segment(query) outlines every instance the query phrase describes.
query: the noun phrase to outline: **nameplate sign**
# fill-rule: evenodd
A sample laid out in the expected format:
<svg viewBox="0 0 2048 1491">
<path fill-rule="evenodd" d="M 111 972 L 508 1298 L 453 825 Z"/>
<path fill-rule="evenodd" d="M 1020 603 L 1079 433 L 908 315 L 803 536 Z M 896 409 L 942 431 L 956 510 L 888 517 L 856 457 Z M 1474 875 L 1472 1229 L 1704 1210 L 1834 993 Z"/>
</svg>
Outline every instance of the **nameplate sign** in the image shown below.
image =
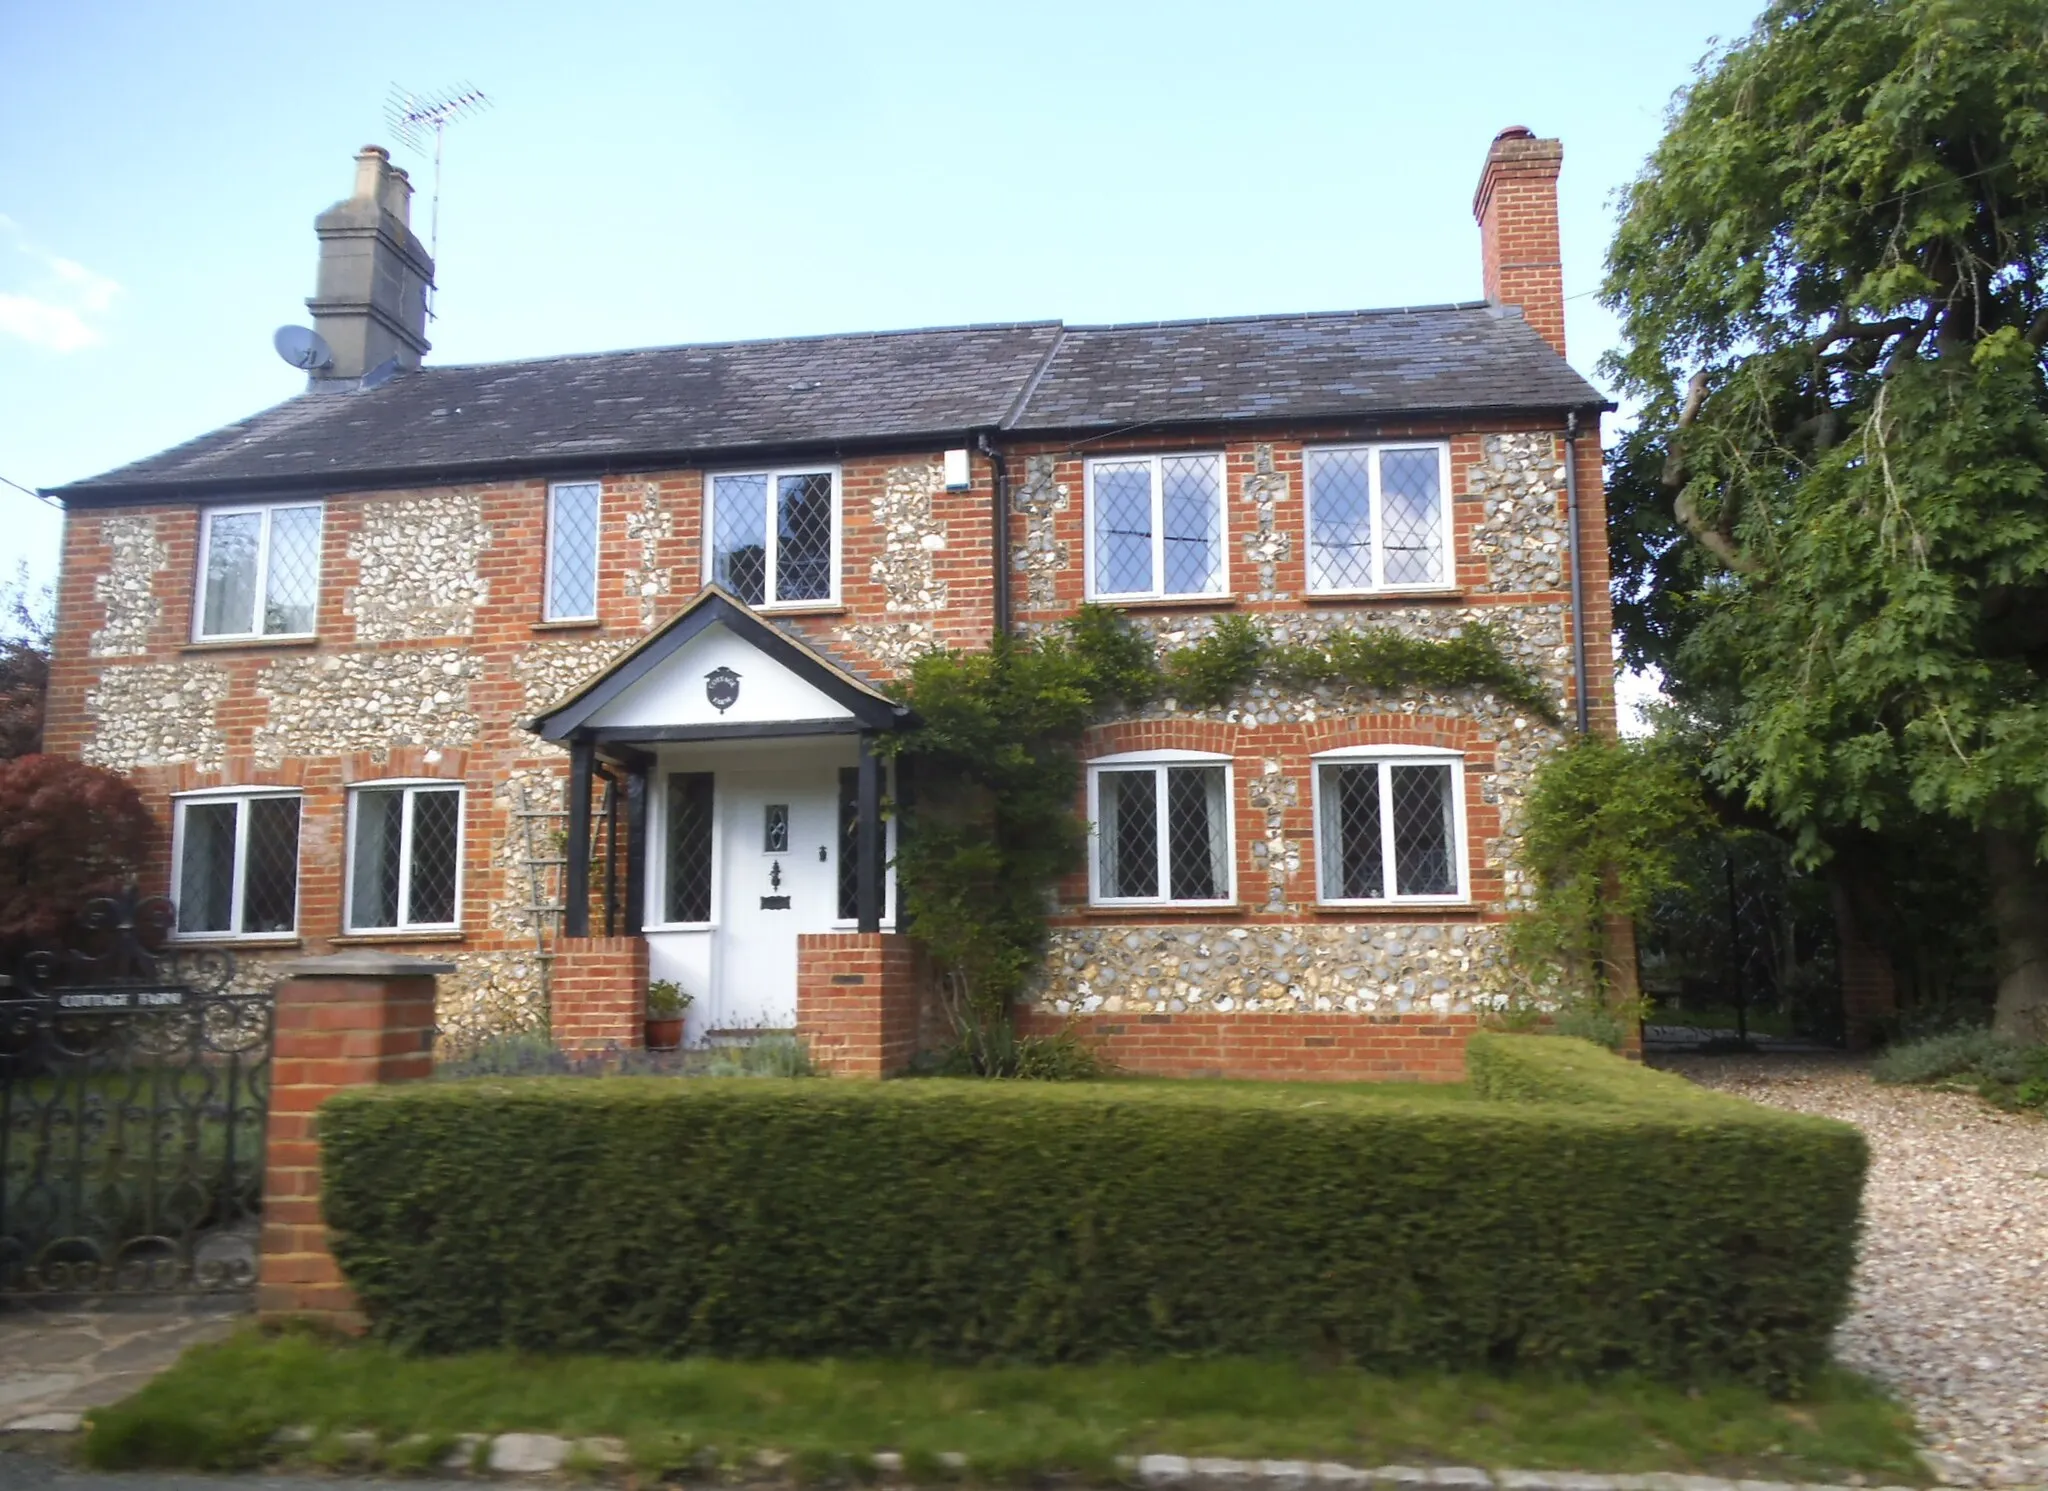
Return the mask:
<svg viewBox="0 0 2048 1491">
<path fill-rule="evenodd" d="M 181 987 L 144 987 L 127 988 L 76 988 L 57 991 L 53 996 L 53 1003 L 59 1011 L 71 1014 L 113 1013 L 184 1008 L 187 1003 L 190 991 Z"/>
</svg>

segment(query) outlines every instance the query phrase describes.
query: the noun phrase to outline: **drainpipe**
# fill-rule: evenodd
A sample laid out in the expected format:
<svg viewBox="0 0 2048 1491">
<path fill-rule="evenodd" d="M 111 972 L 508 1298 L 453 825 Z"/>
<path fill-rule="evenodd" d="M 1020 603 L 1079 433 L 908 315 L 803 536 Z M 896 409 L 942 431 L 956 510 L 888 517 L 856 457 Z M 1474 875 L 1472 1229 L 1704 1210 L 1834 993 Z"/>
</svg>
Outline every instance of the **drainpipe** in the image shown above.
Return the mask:
<svg viewBox="0 0 2048 1491">
<path fill-rule="evenodd" d="M 977 447 L 992 466 L 992 519 L 994 579 L 993 589 L 994 635 L 1006 636 L 1010 629 L 1011 604 L 1010 597 L 1010 547 L 1007 509 L 1008 495 L 1007 463 L 987 434 L 977 436 Z"/>
<path fill-rule="evenodd" d="M 1579 416 L 1576 410 L 1568 413 L 1564 437 L 1568 519 L 1568 546 L 1571 580 L 1570 600 L 1573 643 L 1573 668 L 1576 729 L 1581 736 L 1589 732 L 1589 702 L 1587 690 L 1587 655 L 1580 527 L 1580 505 L 1576 453 L 1576 445 L 1579 433 Z"/>
</svg>

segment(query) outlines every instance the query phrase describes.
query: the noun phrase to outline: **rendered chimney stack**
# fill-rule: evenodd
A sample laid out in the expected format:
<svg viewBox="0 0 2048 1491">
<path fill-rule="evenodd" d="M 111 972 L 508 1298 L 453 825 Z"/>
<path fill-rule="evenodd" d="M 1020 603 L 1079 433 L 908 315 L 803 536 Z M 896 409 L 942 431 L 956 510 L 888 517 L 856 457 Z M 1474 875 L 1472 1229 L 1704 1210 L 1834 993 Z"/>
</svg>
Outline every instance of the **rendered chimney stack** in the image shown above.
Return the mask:
<svg viewBox="0 0 2048 1491">
<path fill-rule="evenodd" d="M 1525 319 L 1561 356 L 1566 354 L 1563 287 L 1556 184 L 1563 153 L 1560 140 L 1536 138 L 1528 128 L 1512 127 L 1498 134 L 1490 147 L 1474 200 L 1474 213 L 1481 231 L 1485 298 L 1494 304 L 1520 306 Z"/>
<path fill-rule="evenodd" d="M 434 264 L 409 226 L 410 182 L 405 172 L 390 165 L 388 151 L 368 145 L 357 156 L 354 192 L 315 219 L 320 253 L 316 294 L 307 303 L 316 327 L 334 352 L 334 363 L 314 381 L 354 380 L 390 361 L 403 371 L 416 370 L 429 345 L 425 335 L 426 291 L 433 284 Z"/>
</svg>

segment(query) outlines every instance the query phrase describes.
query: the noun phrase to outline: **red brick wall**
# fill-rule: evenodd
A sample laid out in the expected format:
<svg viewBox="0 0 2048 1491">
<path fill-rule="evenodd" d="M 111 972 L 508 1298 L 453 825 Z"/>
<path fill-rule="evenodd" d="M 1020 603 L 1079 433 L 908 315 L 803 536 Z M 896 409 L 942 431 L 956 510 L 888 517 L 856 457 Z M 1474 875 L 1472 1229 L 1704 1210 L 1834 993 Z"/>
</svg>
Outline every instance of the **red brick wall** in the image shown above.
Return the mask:
<svg viewBox="0 0 2048 1491">
<path fill-rule="evenodd" d="M 638 1049 L 644 1046 L 645 997 L 648 980 L 648 943 L 640 936 L 561 938 L 554 944 L 550 1005 L 551 1033 L 557 1047 L 566 1050 Z"/>
<path fill-rule="evenodd" d="M 313 1318 L 347 1331 L 363 1329 L 362 1316 L 327 1247 L 328 1231 L 320 1205 L 320 1155 L 315 1112 L 328 1097 L 352 1087 L 422 1079 L 431 1075 L 436 979 L 429 971 L 404 977 L 303 977 L 286 980 L 277 990 L 265 1161 L 264 1201 L 257 1294 L 258 1309 L 263 1319 Z"/>
<path fill-rule="evenodd" d="M 797 1029 L 816 1065 L 839 1076 L 887 1077 L 907 1069 L 918 1050 L 923 1001 L 919 961 L 911 941 L 900 934 L 838 932 L 798 935 Z"/>
<path fill-rule="evenodd" d="M 1126 1071 L 1146 1075 L 1303 1080 L 1402 1080 L 1452 1082 L 1464 1080 L 1464 1046 L 1479 1025 L 1476 1017 L 1465 1015 L 1260 1014 L 1094 1015 L 1067 1020 L 1035 1010 L 1024 1015 L 1023 1030 L 1046 1034 L 1068 1025 Z"/>
<path fill-rule="evenodd" d="M 1561 141 L 1535 138 L 1525 130 L 1508 130 L 1497 137 L 1490 148 L 1473 203 L 1481 232 L 1484 288 L 1487 300 L 1522 307 L 1525 319 L 1561 354 L 1565 352 L 1564 302 L 1556 185 L 1562 162 Z"/>
</svg>

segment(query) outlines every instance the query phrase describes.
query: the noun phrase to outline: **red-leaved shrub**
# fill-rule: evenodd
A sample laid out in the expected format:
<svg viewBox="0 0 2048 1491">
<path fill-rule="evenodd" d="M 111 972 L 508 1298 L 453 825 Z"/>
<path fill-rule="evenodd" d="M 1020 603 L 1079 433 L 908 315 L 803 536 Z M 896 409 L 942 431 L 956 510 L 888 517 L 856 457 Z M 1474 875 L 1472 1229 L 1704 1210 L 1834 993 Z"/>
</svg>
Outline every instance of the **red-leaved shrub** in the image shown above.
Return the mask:
<svg viewBox="0 0 2048 1491">
<path fill-rule="evenodd" d="M 156 824 L 132 784 L 118 773 L 62 757 L 38 754 L 0 761 L 0 966 L 32 948 L 62 943 L 77 912 L 94 896 L 111 894 L 140 875 L 156 833 Z"/>
</svg>

